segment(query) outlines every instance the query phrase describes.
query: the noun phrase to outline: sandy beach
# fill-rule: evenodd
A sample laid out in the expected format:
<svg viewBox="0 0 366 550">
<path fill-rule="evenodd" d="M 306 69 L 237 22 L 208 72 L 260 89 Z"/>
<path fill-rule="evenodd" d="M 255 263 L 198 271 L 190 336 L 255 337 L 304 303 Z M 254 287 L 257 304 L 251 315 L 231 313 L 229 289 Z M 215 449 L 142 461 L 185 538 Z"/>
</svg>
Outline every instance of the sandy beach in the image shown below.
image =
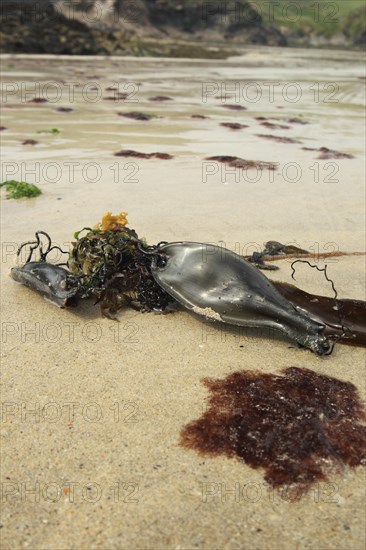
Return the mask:
<svg viewBox="0 0 366 550">
<path fill-rule="evenodd" d="M 160 59 L 2 56 L 3 127 L 8 128 L 1 132 L 3 159 L 2 180 L 15 179 L 37 184 L 44 193 L 36 199 L 14 201 L 1 197 L 2 455 L 2 544 L 4 549 L 214 549 L 363 549 L 365 545 L 365 472 L 361 467 L 336 473 L 294 503 L 283 498 L 265 483 L 262 470 L 222 456 L 206 457 L 178 446 L 181 429 L 204 412 L 208 393 L 201 381 L 204 377 L 223 379 L 230 373 L 246 369 L 278 374 L 284 367 L 302 367 L 354 384 L 365 402 L 365 350 L 337 344 L 332 355 L 320 358 L 306 350 L 301 350 L 281 335 L 269 338 L 259 330 L 240 331 L 208 323 L 184 310 L 166 316 L 127 309 L 119 313 L 119 323 L 100 317 L 100 308 L 89 301 L 71 309 L 59 309 L 8 277 L 19 245 L 40 229 L 48 232 L 56 243 L 67 248 L 75 231 L 98 222 L 106 211 L 128 211 L 129 225 L 150 243 L 187 240 L 220 244 L 246 256 L 270 240 L 294 244 L 317 254 L 330 251 L 365 252 L 364 66 L 361 53 L 248 47 L 241 56 L 224 61 Z M 328 258 L 328 271 L 341 298 L 365 299 L 365 256 Z M 332 289 L 321 274 L 301 264 L 296 271 L 296 285 L 307 291 L 332 297 Z M 279 164 L 275 171 L 236 170 L 205 158 L 219 154 Z M 113 156 L 120 150 L 173 154 L 172 160 Z M 291 281 L 291 262 L 278 261 L 279 271 L 265 274 L 275 280 Z M 318 160 L 321 147 L 348 154 L 355 158 Z M 136 121 L 117 114 L 137 111 L 154 115 L 149 121 Z M 294 143 L 281 143 L 257 135 L 291 137 Z M 220 123 L 240 123 L 248 127 L 233 131 Z M 128 94 L 124 100 L 108 100 L 117 91 Z M 33 103 L 29 100 L 44 95 L 49 102 Z M 262 122 L 289 127 L 280 129 L 263 126 Z M 21 145 L 26 138 L 38 141 L 36 145 Z M 151 101 L 155 96 L 168 96 L 171 100 Z M 69 112 L 56 111 L 60 107 L 74 109 Z M 227 109 L 228 104 L 247 109 Z"/>
</svg>

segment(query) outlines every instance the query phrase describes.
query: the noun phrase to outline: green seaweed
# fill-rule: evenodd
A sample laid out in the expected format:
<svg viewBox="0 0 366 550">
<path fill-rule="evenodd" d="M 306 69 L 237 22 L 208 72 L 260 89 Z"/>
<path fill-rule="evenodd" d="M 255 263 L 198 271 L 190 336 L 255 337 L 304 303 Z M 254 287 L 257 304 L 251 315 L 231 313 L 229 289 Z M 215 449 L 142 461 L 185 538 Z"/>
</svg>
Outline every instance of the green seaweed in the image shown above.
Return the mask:
<svg viewBox="0 0 366 550">
<path fill-rule="evenodd" d="M 35 185 L 20 181 L 13 180 L 10 180 L 0 183 L 0 187 L 4 187 L 6 190 L 6 199 L 12 199 L 31 198 L 36 197 L 42 194 L 42 191 Z"/>
<path fill-rule="evenodd" d="M 173 299 L 154 281 L 151 272 L 151 265 L 153 257 L 150 252 L 146 253 L 144 249 L 149 248 L 145 240 L 140 238 L 134 230 L 127 227 L 122 227 L 112 230 L 104 230 L 93 228 L 85 227 L 74 233 L 75 242 L 69 256 L 67 264 L 71 274 L 78 282 L 78 297 L 83 298 L 94 297 L 100 304 L 102 314 L 113 319 L 117 311 L 124 306 L 129 305 L 141 311 L 166 310 Z"/>
<path fill-rule="evenodd" d="M 37 133 L 40 134 L 48 133 L 49 134 L 56 135 L 60 133 L 60 130 L 57 128 L 53 128 L 49 130 L 38 130 Z"/>
</svg>

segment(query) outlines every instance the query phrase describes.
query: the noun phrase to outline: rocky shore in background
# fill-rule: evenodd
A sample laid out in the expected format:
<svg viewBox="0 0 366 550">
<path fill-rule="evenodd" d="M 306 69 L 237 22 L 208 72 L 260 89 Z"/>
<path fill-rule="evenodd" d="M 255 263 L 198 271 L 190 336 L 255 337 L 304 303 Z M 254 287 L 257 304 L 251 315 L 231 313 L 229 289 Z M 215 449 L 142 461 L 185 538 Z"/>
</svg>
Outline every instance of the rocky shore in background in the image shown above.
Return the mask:
<svg viewBox="0 0 366 550">
<path fill-rule="evenodd" d="M 342 33 L 326 38 L 313 33 L 291 32 L 266 24 L 261 15 L 245 0 L 233 2 L 219 2 L 156 0 L 67 0 L 51 1 L 16 0 L 10 1 L 4 0 L 1 5 L 0 52 L 5 53 L 38 53 L 88 55 L 121 55 L 219 58 L 234 54 L 236 46 L 249 44 L 276 46 L 292 45 L 323 47 L 363 47 L 365 43 L 365 33 L 355 38 Z M 204 46 L 208 43 L 225 44 L 219 48 Z"/>
<path fill-rule="evenodd" d="M 31 53 L 117 55 L 132 55 L 188 57 L 225 57 L 231 53 L 236 41 L 246 44 L 262 44 L 280 46 L 286 45 L 286 40 L 280 31 L 264 26 L 251 7 L 245 1 L 240 3 L 256 21 L 250 23 L 246 18 L 238 23 L 234 14 L 224 18 L 219 6 L 205 10 L 207 6 L 199 3 L 175 4 L 168 2 L 134 0 L 134 3 L 121 0 L 109 2 L 107 0 L 86 4 L 82 2 L 75 3 L 70 10 L 70 2 L 9 2 L 5 0 L 1 7 L 1 28 L 0 35 L 1 53 Z M 222 41 L 228 40 L 227 52 L 203 47 L 200 42 Z"/>
</svg>

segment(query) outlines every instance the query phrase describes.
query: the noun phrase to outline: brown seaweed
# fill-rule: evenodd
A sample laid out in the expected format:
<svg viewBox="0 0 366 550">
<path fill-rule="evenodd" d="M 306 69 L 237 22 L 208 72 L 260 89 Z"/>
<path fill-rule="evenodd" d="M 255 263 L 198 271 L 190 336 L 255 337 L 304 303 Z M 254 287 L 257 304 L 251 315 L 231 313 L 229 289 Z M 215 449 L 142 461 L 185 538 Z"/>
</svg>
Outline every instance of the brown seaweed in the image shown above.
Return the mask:
<svg viewBox="0 0 366 550">
<path fill-rule="evenodd" d="M 167 153 L 154 152 L 156 153 L 152 153 L 151 156 L 153 158 L 157 158 L 163 160 L 169 160 L 173 158 L 173 157 L 174 156 Z"/>
<path fill-rule="evenodd" d="M 293 118 L 285 119 L 280 119 L 271 117 L 267 118 L 263 116 L 259 116 L 254 118 L 256 119 L 254 120 L 262 121 L 273 120 L 277 120 L 282 121 L 293 124 L 297 124 L 306 125 L 310 123 L 302 119 L 294 117 Z M 288 128 L 286 125 L 286 129 Z"/>
<path fill-rule="evenodd" d="M 126 157 L 141 158 L 147 159 L 150 158 L 150 154 L 146 153 L 144 153 L 132 150 L 121 150 L 121 151 L 114 153 L 114 156 Z"/>
<path fill-rule="evenodd" d="M 119 116 L 121 116 L 135 120 L 142 121 L 147 121 L 152 120 L 153 116 L 146 113 L 132 111 L 134 112 L 121 113 L 123 112 L 118 113 Z"/>
<path fill-rule="evenodd" d="M 149 98 L 149 101 L 159 102 L 172 101 L 173 99 L 173 98 L 166 96 L 157 96 Z"/>
<path fill-rule="evenodd" d="M 268 134 L 256 134 L 257 136 L 258 137 L 275 141 L 279 143 L 294 144 L 301 144 L 302 142 L 293 138 L 278 136 Z"/>
<path fill-rule="evenodd" d="M 279 259 L 310 255 L 307 251 L 296 246 L 282 244 L 275 241 L 267 242 L 263 251 L 244 259 L 226 249 L 224 261 L 222 257 L 223 249 L 202 243 L 161 243 L 155 247 L 146 248 L 142 240 L 138 239 L 136 232 L 126 227 L 125 212 L 113 217 L 109 211 L 103 217 L 102 224 L 92 230 L 84 237 L 79 240 L 79 233 L 74 235 L 77 240 L 71 253 L 68 265 L 74 277 L 80 277 L 76 291 L 79 297 L 97 296 L 102 302 L 102 309 L 112 313 L 128 300 L 131 292 L 137 291 L 139 282 L 143 281 L 143 298 L 148 306 L 159 303 L 156 297 L 148 301 L 144 292 L 158 283 L 165 297 L 170 296 L 190 309 L 198 308 L 203 316 L 208 308 L 219 315 L 214 319 L 240 326 L 270 326 L 282 331 L 301 345 L 321 355 L 330 353 L 335 342 L 366 346 L 366 302 L 358 300 L 338 299 L 334 284 L 327 275 L 326 269 L 307 263 L 312 267 L 324 272 L 326 279 L 332 284 L 334 299 L 310 294 L 290 285 L 279 282 L 270 282 L 250 263 L 258 265 L 265 259 Z M 61 285 L 60 273 L 52 270 L 52 265 L 48 264 L 45 272 L 46 255 L 55 248 L 46 232 L 38 231 L 35 240 L 24 243 L 19 250 L 29 245 L 31 251 L 24 267 L 14 270 L 12 274 L 23 278 L 26 284 L 38 290 L 40 279 L 44 288 L 48 277 L 55 276 L 60 283 L 61 295 L 64 289 Z M 166 153 L 143 153 L 128 150 L 119 152 L 121 156 L 149 158 L 172 158 Z M 36 249 L 40 252 L 40 265 L 28 266 Z M 183 254 L 185 265 L 185 278 L 180 277 L 182 266 L 176 258 Z M 40 235 L 47 237 L 47 249 L 43 248 Z M 235 281 L 234 285 L 225 287 L 228 280 Z M 224 281 L 224 286 L 216 284 L 218 280 Z M 54 284 L 55 300 L 59 298 Z M 346 253 L 328 253 L 327 255 L 341 255 Z M 225 157 L 225 161 L 234 159 L 238 157 Z M 198 278 L 197 265 L 201 265 Z M 131 277 L 134 269 L 137 278 Z M 207 255 L 206 259 L 202 264 L 202 257 Z M 194 276 L 188 277 L 190 270 Z"/>
<path fill-rule="evenodd" d="M 323 259 L 348 256 L 365 256 L 366 252 L 352 252 L 334 251 L 314 254 L 297 247 L 284 245 L 275 241 L 270 241 L 265 244 L 265 249 L 259 253 L 255 252 L 250 256 L 243 256 L 245 259 L 254 263 L 259 267 L 262 262 L 285 260 L 293 258 L 308 259 Z M 281 251 L 268 250 L 267 246 L 271 243 L 275 243 L 282 247 Z"/>
<path fill-rule="evenodd" d="M 322 153 L 316 158 L 319 159 L 323 160 L 336 159 L 351 159 L 355 158 L 354 156 L 350 154 L 344 153 L 334 150 L 328 149 L 327 147 L 315 148 L 304 147 L 301 149 L 308 151 L 316 151 Z"/>
<path fill-rule="evenodd" d="M 290 129 L 290 126 L 279 124 L 268 122 L 261 122 L 261 125 L 269 129 L 275 129 L 273 130 L 282 129 Z"/>
<path fill-rule="evenodd" d="M 192 117 L 190 118 L 199 119 L 207 119 L 211 117 L 209 117 L 204 115 L 198 114 L 194 114 L 190 116 Z"/>
<path fill-rule="evenodd" d="M 39 104 L 42 103 L 46 103 L 49 101 L 46 98 L 36 97 L 27 101 L 29 102 L 27 103 L 35 103 Z"/>
<path fill-rule="evenodd" d="M 297 124 L 306 125 L 310 123 L 302 119 L 294 117 L 286 120 L 289 123 L 293 124 Z"/>
<path fill-rule="evenodd" d="M 325 326 L 324 335 L 335 341 L 339 341 L 346 344 L 366 346 L 366 302 L 348 299 L 338 299 L 333 282 L 328 278 L 326 268 L 320 268 L 307 262 L 309 266 L 324 272 L 326 278 L 332 285 L 335 296 L 331 298 L 310 294 L 290 284 L 277 281 L 271 282 L 283 296 L 297 308 L 309 315 L 312 319 Z M 255 252 L 249 257 L 243 257 L 261 269 L 278 269 L 277 266 L 268 265 L 264 261 L 295 258 L 305 258 L 314 259 L 314 254 L 311 254 L 306 250 L 293 245 L 285 245 L 276 241 L 268 241 L 264 246 L 264 250 L 260 252 Z M 346 255 L 366 255 L 362 253 L 352 253 L 335 252 L 331 253 L 318 254 L 317 257 L 330 257 Z"/>
<path fill-rule="evenodd" d="M 366 302 L 361 300 L 330 298 L 328 297 L 310 294 L 290 284 L 277 281 L 272 281 L 277 290 L 290 302 L 297 308 L 305 312 L 314 320 L 324 325 L 324 335 L 333 340 L 342 343 L 351 345 L 366 346 Z"/>
<path fill-rule="evenodd" d="M 22 142 L 22 145 L 31 145 L 33 146 L 39 143 L 37 140 L 29 139 L 27 139 Z"/>
<path fill-rule="evenodd" d="M 238 111 L 247 110 L 247 108 L 243 106 L 235 104 L 228 104 L 226 105 L 222 105 L 222 107 L 231 110 Z"/>
<path fill-rule="evenodd" d="M 45 231 L 36 231 L 35 240 L 23 243 L 18 250 L 18 256 L 24 247 L 29 247 L 30 251 L 24 266 L 11 269 L 11 277 L 16 281 L 25 285 L 47 297 L 51 301 L 61 307 L 75 305 L 78 299 L 93 297 L 100 306 L 103 315 L 113 318 L 116 312 L 126 304 L 142 311 L 166 311 L 174 301 L 155 281 L 151 274 L 152 257 L 145 242 L 139 238 L 135 231 L 125 226 L 125 212 L 113 217 L 109 211 L 103 218 L 102 223 L 93 229 L 85 228 L 75 233 L 75 239 L 67 263 L 55 265 L 47 262 L 47 255 L 56 248 L 63 254 L 68 254 L 52 243 L 50 236 Z M 35 262 L 33 256 L 38 253 L 40 259 Z M 69 271 L 60 266 L 69 267 Z M 86 235 L 79 237 L 86 230 Z M 42 241 L 46 238 L 46 244 Z"/>
<path fill-rule="evenodd" d="M 330 474 L 342 472 L 345 467 L 354 467 L 366 464 L 366 427 L 360 423 L 366 419 L 366 413 L 355 386 L 350 383 L 303 368 L 290 367 L 283 370 L 283 375 L 248 371 L 234 372 L 222 380 L 204 378 L 203 382 L 210 392 L 207 409 L 200 418 L 191 422 L 181 430 L 180 443 L 184 448 L 195 450 L 202 455 L 215 457 L 222 454 L 230 458 L 235 457 L 251 467 L 264 469 L 265 479 L 272 487 L 287 490 L 287 494 L 295 500 L 299 498 L 317 481 L 329 479 Z"/>
<path fill-rule="evenodd" d="M 118 92 L 111 96 L 106 96 L 102 98 L 105 100 L 118 101 L 122 100 L 126 100 L 129 96 L 131 94 Z"/>
<path fill-rule="evenodd" d="M 71 111 L 75 110 L 69 107 L 60 107 L 56 109 L 56 111 L 66 113 L 73 112 Z"/>
<path fill-rule="evenodd" d="M 355 158 L 354 155 L 349 154 L 336 151 L 327 149 L 326 147 L 323 147 L 319 150 L 321 151 L 321 155 L 316 158 L 324 160 L 331 159 L 351 159 Z"/>
<path fill-rule="evenodd" d="M 227 164 L 232 167 L 238 168 L 247 169 L 253 168 L 261 170 L 261 169 L 274 170 L 278 168 L 278 163 L 262 161 L 247 160 L 239 157 L 227 155 L 219 155 L 217 156 L 206 157 L 206 160 L 212 160 L 220 162 Z"/>
<path fill-rule="evenodd" d="M 173 156 L 167 153 L 156 152 L 152 153 L 144 153 L 132 150 L 122 150 L 114 154 L 114 156 L 126 157 L 141 158 L 145 159 L 156 158 L 163 160 L 169 160 L 173 158 Z"/>
<path fill-rule="evenodd" d="M 244 124 L 227 122 L 222 122 L 224 123 L 220 123 L 220 126 L 226 127 L 233 130 L 238 130 L 248 128 L 249 126 Z"/>
<path fill-rule="evenodd" d="M 279 256 L 294 257 L 292 256 L 299 257 L 299 255 L 306 255 L 310 253 L 308 251 L 297 247 L 293 245 L 285 245 L 279 242 L 275 241 L 269 241 L 264 244 L 264 249 L 260 252 L 255 252 L 250 256 L 243 257 L 247 260 L 255 264 L 259 269 L 275 270 L 279 269 L 278 266 L 266 264 L 263 260 L 269 258 L 275 259 Z"/>
</svg>

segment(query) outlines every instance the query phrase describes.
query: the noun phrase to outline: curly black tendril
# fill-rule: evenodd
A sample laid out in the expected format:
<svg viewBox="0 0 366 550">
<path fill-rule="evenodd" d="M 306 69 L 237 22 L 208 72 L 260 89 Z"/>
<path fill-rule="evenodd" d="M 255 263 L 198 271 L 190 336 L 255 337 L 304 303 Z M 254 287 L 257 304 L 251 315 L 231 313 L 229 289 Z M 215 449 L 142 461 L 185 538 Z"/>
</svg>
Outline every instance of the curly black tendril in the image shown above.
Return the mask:
<svg viewBox="0 0 366 550">
<path fill-rule="evenodd" d="M 339 320 L 342 332 L 339 336 L 334 336 L 334 340 L 339 340 L 347 336 L 350 332 L 345 325 L 345 317 L 341 314 L 337 298 L 338 298 L 338 293 L 335 287 L 333 280 L 329 278 L 327 271 L 327 264 L 322 268 L 314 264 L 312 264 L 306 260 L 297 259 L 291 263 L 291 267 L 292 271 L 291 276 L 294 281 L 295 279 L 295 270 L 294 265 L 297 263 L 302 263 L 306 264 L 310 267 L 324 273 L 324 278 L 325 276 L 326 281 L 330 283 L 334 294 L 334 305 L 335 309 L 338 313 Z"/>
<path fill-rule="evenodd" d="M 57 250 L 64 254 L 68 254 L 68 261 L 57 265 L 68 266 L 70 273 L 67 282 L 69 287 L 77 288 L 77 294 L 79 298 L 86 298 L 92 296 L 97 299 L 95 303 L 102 302 L 102 309 L 116 311 L 126 302 L 143 311 L 157 310 L 165 310 L 173 300 L 155 281 L 151 272 L 151 267 L 153 260 L 160 266 L 164 265 L 165 257 L 160 251 L 161 246 L 167 243 L 161 242 L 155 246 L 148 246 L 141 240 L 133 229 L 124 228 L 119 231 L 101 231 L 97 229 L 86 228 L 74 234 L 76 239 L 70 253 L 53 244 L 50 237 L 45 231 L 37 231 L 35 235 L 36 239 L 22 244 L 18 250 L 18 257 L 23 247 L 30 246 L 30 251 L 27 258 L 26 263 L 30 262 L 38 250 L 40 262 L 46 262 L 49 254 L 52 250 Z M 46 238 L 46 245 L 42 242 L 41 235 Z M 83 231 L 87 231 L 84 236 L 79 236 Z"/>
</svg>

